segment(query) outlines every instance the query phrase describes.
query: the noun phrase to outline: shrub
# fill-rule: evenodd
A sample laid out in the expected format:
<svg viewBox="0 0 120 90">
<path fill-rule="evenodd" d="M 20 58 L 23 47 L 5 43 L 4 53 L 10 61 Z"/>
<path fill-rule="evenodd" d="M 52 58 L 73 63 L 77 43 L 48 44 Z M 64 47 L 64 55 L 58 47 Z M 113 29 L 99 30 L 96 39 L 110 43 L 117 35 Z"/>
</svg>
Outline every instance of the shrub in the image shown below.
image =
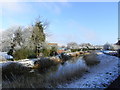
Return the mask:
<svg viewBox="0 0 120 90">
<path fill-rule="evenodd" d="M 21 49 L 15 51 L 15 53 L 13 55 L 14 59 L 17 60 L 22 59 L 26 59 L 28 56 L 29 50 L 25 48 L 21 48 Z"/>
<path fill-rule="evenodd" d="M 37 58 L 36 53 L 32 50 L 28 50 L 28 54 L 27 52 L 28 56 L 27 57 L 28 59 Z"/>
<path fill-rule="evenodd" d="M 34 62 L 34 67 L 32 67 L 38 69 L 43 70 L 52 66 L 56 65 L 56 63 L 52 60 L 51 60 L 48 58 L 40 58 L 40 59 Z"/>
<path fill-rule="evenodd" d="M 90 49 L 86 48 L 83 48 L 82 51 L 88 51 Z"/>
<path fill-rule="evenodd" d="M 37 58 L 36 55 L 35 51 L 33 50 L 31 50 L 26 48 L 22 48 L 20 49 L 15 51 L 15 53 L 13 55 L 14 59 L 16 60 L 29 58 L 29 59 L 33 58 Z"/>
<path fill-rule="evenodd" d="M 71 53 L 72 52 L 80 51 L 82 49 L 71 49 Z"/>
<path fill-rule="evenodd" d="M 50 56 L 50 50 L 48 49 L 42 49 L 42 52 L 45 57 Z"/>
</svg>

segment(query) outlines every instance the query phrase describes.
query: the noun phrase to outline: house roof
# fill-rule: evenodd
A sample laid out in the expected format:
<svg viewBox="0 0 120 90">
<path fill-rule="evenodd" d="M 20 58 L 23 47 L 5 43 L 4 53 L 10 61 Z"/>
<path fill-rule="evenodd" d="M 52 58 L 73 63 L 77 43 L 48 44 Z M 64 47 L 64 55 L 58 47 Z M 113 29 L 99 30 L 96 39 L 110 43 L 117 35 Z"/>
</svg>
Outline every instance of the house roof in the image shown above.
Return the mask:
<svg viewBox="0 0 120 90">
<path fill-rule="evenodd" d="M 116 45 L 120 45 L 120 40 L 118 40 L 118 43 L 117 41 Z"/>
<path fill-rule="evenodd" d="M 59 45 L 56 43 L 48 43 L 48 45 Z"/>
</svg>

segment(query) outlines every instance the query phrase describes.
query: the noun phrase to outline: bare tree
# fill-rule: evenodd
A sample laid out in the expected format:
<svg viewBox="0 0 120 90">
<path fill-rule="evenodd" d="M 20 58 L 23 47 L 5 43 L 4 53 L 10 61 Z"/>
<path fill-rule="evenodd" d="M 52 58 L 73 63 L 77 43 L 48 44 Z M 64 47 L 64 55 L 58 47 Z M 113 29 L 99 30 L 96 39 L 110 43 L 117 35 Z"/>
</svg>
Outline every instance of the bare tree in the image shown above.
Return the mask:
<svg viewBox="0 0 120 90">
<path fill-rule="evenodd" d="M 2 36 L 1 41 L 2 51 L 8 51 L 10 49 L 11 45 L 12 41 L 13 43 L 13 39 L 14 29 L 12 29 L 17 27 L 12 27 L 6 30 L 2 31 Z"/>
<path fill-rule="evenodd" d="M 78 44 L 75 42 L 71 42 L 67 44 L 67 48 L 74 49 L 78 49 Z"/>
</svg>

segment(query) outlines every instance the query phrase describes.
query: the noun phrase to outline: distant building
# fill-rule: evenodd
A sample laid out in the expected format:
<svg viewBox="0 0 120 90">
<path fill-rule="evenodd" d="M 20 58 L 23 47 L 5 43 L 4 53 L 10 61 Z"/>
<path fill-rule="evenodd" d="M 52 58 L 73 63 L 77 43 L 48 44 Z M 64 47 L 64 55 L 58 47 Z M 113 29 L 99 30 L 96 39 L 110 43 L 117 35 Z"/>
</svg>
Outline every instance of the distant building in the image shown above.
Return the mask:
<svg viewBox="0 0 120 90">
<path fill-rule="evenodd" d="M 118 45 L 120 46 L 120 40 L 117 40 L 119 41 L 115 44 Z"/>
<path fill-rule="evenodd" d="M 67 49 L 64 47 L 59 47 L 57 52 L 60 53 L 65 52 Z"/>
<path fill-rule="evenodd" d="M 66 51 L 58 49 L 57 51 L 58 53 L 62 53 Z"/>
<path fill-rule="evenodd" d="M 118 54 L 119 59 L 120 57 L 120 38 L 118 38 L 118 42 L 115 44 L 117 48 Z"/>
<path fill-rule="evenodd" d="M 57 46 L 59 45 L 56 43 L 48 43 L 48 45 L 56 47 Z"/>
<path fill-rule="evenodd" d="M 114 49 L 116 50 L 120 49 L 120 40 L 118 40 L 118 42 L 113 45 Z"/>
<path fill-rule="evenodd" d="M 99 49 L 102 50 L 103 49 L 103 45 L 95 45 L 94 47 L 95 49 Z"/>
</svg>

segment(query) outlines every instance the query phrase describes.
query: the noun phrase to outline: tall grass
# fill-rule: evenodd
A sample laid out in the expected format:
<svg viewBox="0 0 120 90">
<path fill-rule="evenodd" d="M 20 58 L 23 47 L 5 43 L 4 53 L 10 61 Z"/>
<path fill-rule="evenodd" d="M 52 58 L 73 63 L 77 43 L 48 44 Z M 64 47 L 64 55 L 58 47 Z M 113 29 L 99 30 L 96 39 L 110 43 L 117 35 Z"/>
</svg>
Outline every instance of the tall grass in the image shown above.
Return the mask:
<svg viewBox="0 0 120 90">
<path fill-rule="evenodd" d="M 19 76 L 27 73 L 31 70 L 30 69 L 29 67 L 26 67 L 19 63 L 13 62 L 9 62 L 5 63 L 5 65 L 2 65 L 1 69 L 2 67 L 2 79 L 4 80 L 9 79 L 11 79 L 15 76 L 13 75 Z"/>
</svg>

